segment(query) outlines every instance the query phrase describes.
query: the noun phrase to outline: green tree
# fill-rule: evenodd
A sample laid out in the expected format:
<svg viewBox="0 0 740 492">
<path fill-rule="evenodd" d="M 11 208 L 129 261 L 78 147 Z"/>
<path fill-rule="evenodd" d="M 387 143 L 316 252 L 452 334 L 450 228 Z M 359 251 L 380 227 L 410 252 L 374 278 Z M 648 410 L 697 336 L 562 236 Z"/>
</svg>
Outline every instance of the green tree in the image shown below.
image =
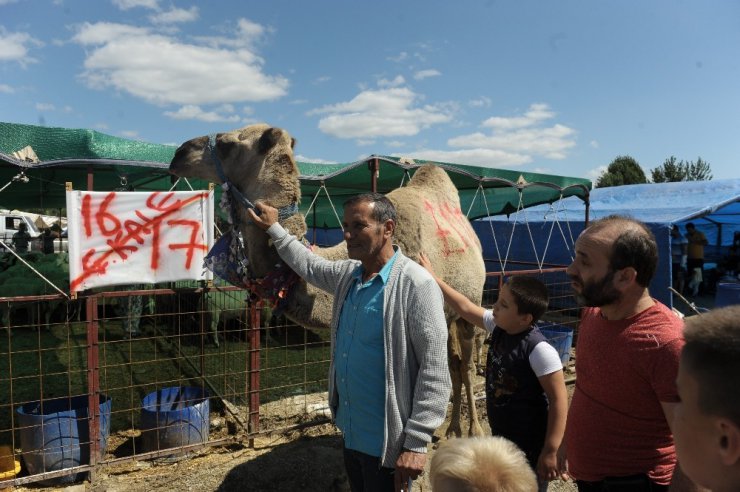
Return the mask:
<svg viewBox="0 0 740 492">
<path fill-rule="evenodd" d="M 703 181 L 712 179 L 711 167 L 709 163 L 698 157 L 696 162 L 690 161 L 677 161 L 674 155 L 666 159 L 662 165 L 651 170 L 652 181 L 656 183 L 669 182 L 692 181 Z"/>
<path fill-rule="evenodd" d="M 666 159 L 662 165 L 651 170 L 651 175 L 653 183 L 674 182 L 683 181 L 685 177 L 683 166 L 683 162 L 678 162 L 675 156 L 671 156 L 670 158 Z"/>
<path fill-rule="evenodd" d="M 648 182 L 645 173 L 635 159 L 629 156 L 619 156 L 611 162 L 607 168 L 598 178 L 594 187 L 600 188 L 614 186 L 618 186 L 630 184 L 643 184 Z"/>
<path fill-rule="evenodd" d="M 714 177 L 712 176 L 710 164 L 698 157 L 696 162 L 688 162 L 686 168 L 686 181 L 701 181 L 710 180 Z"/>
</svg>

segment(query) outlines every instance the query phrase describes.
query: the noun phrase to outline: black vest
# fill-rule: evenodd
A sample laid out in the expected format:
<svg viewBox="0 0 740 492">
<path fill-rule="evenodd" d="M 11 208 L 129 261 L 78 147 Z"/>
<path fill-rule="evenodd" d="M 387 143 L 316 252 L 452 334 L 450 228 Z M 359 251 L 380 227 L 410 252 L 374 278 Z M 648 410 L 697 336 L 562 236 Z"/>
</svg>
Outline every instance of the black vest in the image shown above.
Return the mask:
<svg viewBox="0 0 740 492">
<path fill-rule="evenodd" d="M 543 438 L 546 430 L 548 404 L 546 396 L 529 362 L 529 356 L 537 344 L 547 340 L 536 327 L 519 334 L 510 335 L 498 327 L 492 334 L 487 358 L 486 377 L 486 390 L 488 417 L 491 428 L 494 434 L 503 436 L 515 441 Z"/>
</svg>

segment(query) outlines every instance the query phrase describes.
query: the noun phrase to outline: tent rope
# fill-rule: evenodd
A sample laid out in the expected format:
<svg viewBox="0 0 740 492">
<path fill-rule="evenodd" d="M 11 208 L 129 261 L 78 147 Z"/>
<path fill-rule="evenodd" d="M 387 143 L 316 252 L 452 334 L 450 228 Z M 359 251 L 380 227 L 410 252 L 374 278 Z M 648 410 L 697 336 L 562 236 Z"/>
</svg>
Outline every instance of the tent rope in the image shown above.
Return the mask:
<svg viewBox="0 0 740 492">
<path fill-rule="evenodd" d="M 310 212 L 313 208 L 318 197 L 323 189 L 326 195 L 330 205 L 339 225 L 343 232 L 342 222 L 338 215 L 332 199 L 326 187 L 324 182 L 321 182 L 320 186 L 313 198 L 306 212 L 305 216 L 308 216 Z"/>
<path fill-rule="evenodd" d="M 469 218 L 471 212 L 474 204 L 479 192 L 482 188 L 482 184 L 480 182 L 478 187 L 477 187 L 473 197 L 470 204 L 467 212 L 466 213 L 466 217 Z M 486 204 L 487 214 L 488 216 L 488 208 Z"/>
<path fill-rule="evenodd" d="M 545 255 L 546 255 L 547 247 L 546 247 L 541 259 L 540 259 L 534 239 L 528 217 L 526 209 L 524 206 L 523 195 L 523 190 L 520 189 L 519 192 L 520 200 L 518 206 L 517 215 L 517 219 L 520 212 L 524 214 L 524 221 L 530 241 L 535 258 L 535 261 L 541 273 L 543 267 Z M 513 229 L 512 232 L 512 236 L 511 240 L 513 241 Z"/>
<path fill-rule="evenodd" d="M 563 202 L 563 196 L 561 192 L 558 202 L 558 208 L 555 208 L 551 205 L 550 211 L 554 210 L 554 215 L 553 222 L 551 229 L 556 225 L 557 225 L 565 247 L 572 262 L 574 258 L 571 246 L 575 244 L 573 233 L 570 222 L 568 219 L 567 209 Z M 568 233 L 568 237 L 567 238 L 564 229 L 563 231 L 562 223 L 559 212 L 562 211 Z M 542 219 L 547 219 L 548 211 Z"/>
<path fill-rule="evenodd" d="M 492 237 L 493 237 L 495 247 L 502 273 L 505 274 L 506 261 L 502 261 L 500 249 L 498 243 L 493 227 L 493 221 L 490 220 L 488 221 Z M 486 212 L 486 216 L 489 217 L 491 216 L 490 209 L 484 191 L 481 191 L 481 195 L 484 205 Z M 482 183 L 479 182 L 478 190 L 477 188 L 476 193 L 477 196 L 478 191 L 483 189 Z"/>
<path fill-rule="evenodd" d="M 12 247 L 0 239 L 0 244 L 8 251 L 12 254 L 19 260 L 27 267 L 34 272 L 37 276 L 43 280 L 69 300 L 70 299 L 68 294 L 58 287 L 41 273 L 32 266 L 27 262 L 18 254 L 15 251 Z"/>
</svg>

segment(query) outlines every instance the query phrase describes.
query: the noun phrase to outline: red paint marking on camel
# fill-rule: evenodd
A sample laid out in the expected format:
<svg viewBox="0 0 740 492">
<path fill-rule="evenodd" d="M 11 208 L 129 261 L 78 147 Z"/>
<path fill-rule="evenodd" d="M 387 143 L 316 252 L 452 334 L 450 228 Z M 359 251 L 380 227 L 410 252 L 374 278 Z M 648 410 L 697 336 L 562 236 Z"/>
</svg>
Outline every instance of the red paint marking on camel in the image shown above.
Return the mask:
<svg viewBox="0 0 740 492">
<path fill-rule="evenodd" d="M 448 203 L 443 203 L 440 207 L 427 200 L 424 200 L 424 207 L 430 214 L 435 223 L 436 229 L 436 234 L 443 243 L 442 252 L 443 256 L 447 257 L 453 254 L 460 254 L 465 253 L 470 245 L 466 234 L 461 233 L 459 225 L 462 215 L 461 211 L 457 207 L 453 207 Z M 450 244 L 450 237 L 454 233 L 462 243 L 462 246 L 453 248 Z M 441 216 L 444 220 L 444 224 L 439 221 L 437 216 Z M 458 222 L 458 227 L 455 227 L 455 222 Z M 448 224 L 452 230 L 446 227 Z M 453 213 L 456 209 L 457 213 Z"/>
<path fill-rule="evenodd" d="M 478 243 L 476 240 L 476 236 L 468 219 L 462 212 L 460 208 L 452 205 L 448 201 L 442 204 L 440 211 L 443 216 L 454 230 L 465 245 L 465 249 L 471 247 L 475 247 Z"/>
<path fill-rule="evenodd" d="M 139 247 L 130 241 L 142 246 L 145 236 L 152 235 L 152 255 L 150 265 L 155 272 L 159 267 L 160 249 L 160 229 L 163 223 L 169 226 L 185 226 L 191 228 L 190 242 L 169 245 L 169 250 L 186 249 L 186 268 L 190 268 L 196 250 L 207 251 L 207 245 L 196 242 L 201 223 L 196 221 L 172 219 L 167 219 L 192 203 L 207 197 L 209 193 L 201 193 L 185 199 L 172 201 L 174 193 L 152 193 L 147 199 L 145 206 L 156 214 L 150 217 L 140 210 L 135 212 L 140 221 L 126 220 L 122 225 L 119 219 L 109 212 L 109 208 L 116 196 L 116 192 L 111 192 L 102 201 L 98 210 L 94 211 L 91 202 L 91 195 L 85 195 L 82 200 L 81 211 L 84 231 L 87 238 L 92 235 L 93 220 L 103 235 L 109 237 L 106 242 L 110 249 L 98 252 L 93 248 L 82 255 L 82 273 L 69 284 L 73 292 L 88 278 L 97 274 L 105 274 L 110 263 L 111 256 L 118 255 L 122 260 L 126 260 L 130 254 L 138 251 Z"/>
</svg>

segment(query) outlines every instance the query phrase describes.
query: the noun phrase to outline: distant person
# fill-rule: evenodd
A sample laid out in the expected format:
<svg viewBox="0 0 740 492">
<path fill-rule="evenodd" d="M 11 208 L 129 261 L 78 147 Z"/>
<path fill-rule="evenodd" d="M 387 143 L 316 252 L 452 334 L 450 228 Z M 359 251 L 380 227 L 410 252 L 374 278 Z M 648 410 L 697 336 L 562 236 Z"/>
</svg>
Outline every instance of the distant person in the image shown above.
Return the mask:
<svg viewBox="0 0 740 492">
<path fill-rule="evenodd" d="M 688 240 L 682 235 L 678 226 L 674 224 L 671 227 L 671 247 L 673 288 L 680 293 L 683 293 L 685 283 L 687 263 Z"/>
<path fill-rule="evenodd" d="M 501 437 L 494 436 L 453 439 L 442 443 L 432 457 L 430 467 L 430 483 L 433 492 L 531 492 L 537 489 L 537 480 L 523 452 L 513 442 Z"/>
<path fill-rule="evenodd" d="M 18 230 L 13 234 L 12 238 L 12 242 L 14 249 L 18 252 L 24 253 L 28 251 L 28 247 L 31 240 L 31 237 L 27 230 L 27 225 L 22 222 L 18 226 Z"/>
<path fill-rule="evenodd" d="M 565 429 L 567 410 L 567 392 L 565 386 L 562 362 L 558 353 L 546 340 L 535 324 L 548 308 L 548 288 L 536 278 L 519 275 L 510 277 L 501 290 L 492 310 L 486 309 L 474 303 L 436 276 L 426 254 L 420 253 L 420 264 L 430 271 L 441 288 L 447 303 L 465 320 L 485 329 L 492 334 L 486 365 L 486 398 L 489 423 L 493 434 L 507 438 L 523 450 L 540 483 L 540 490 L 546 490 L 548 481 L 558 478 L 557 455 Z"/>
<path fill-rule="evenodd" d="M 677 463 L 671 427 L 673 412 L 679 401 L 676 386 L 679 359 L 683 341 L 683 322 L 668 308 L 650 296 L 648 286 L 657 268 L 658 250 L 655 238 L 646 225 L 632 218 L 612 215 L 591 223 L 580 235 L 575 246 L 575 259 L 567 269 L 578 302 L 583 306 L 576 349 L 576 384 L 569 410 L 565 436 L 560 453 L 560 467 L 575 479 L 580 492 L 621 490 L 635 492 L 673 491 L 696 490 L 682 473 Z"/>
<path fill-rule="evenodd" d="M 688 276 L 690 280 L 689 285 L 692 289 L 692 294 L 696 295 L 702 291 L 703 281 L 703 270 L 705 255 L 704 247 L 709 243 L 704 234 L 696 229 L 695 225 L 690 221 L 686 226 L 688 246 L 687 251 L 687 264 Z"/>
<path fill-rule="evenodd" d="M 54 243 L 56 236 L 50 228 L 45 228 L 43 232 L 39 239 L 42 245 L 42 252 L 45 254 L 54 254 Z"/>
<path fill-rule="evenodd" d="M 681 399 L 674 410 L 673 429 L 677 453 L 683 470 L 694 482 L 715 492 L 734 492 L 740 490 L 740 306 L 733 306 L 711 311 L 704 315 L 687 318 L 684 334 L 686 342 L 681 355 L 677 381 L 678 392 Z"/>
</svg>

